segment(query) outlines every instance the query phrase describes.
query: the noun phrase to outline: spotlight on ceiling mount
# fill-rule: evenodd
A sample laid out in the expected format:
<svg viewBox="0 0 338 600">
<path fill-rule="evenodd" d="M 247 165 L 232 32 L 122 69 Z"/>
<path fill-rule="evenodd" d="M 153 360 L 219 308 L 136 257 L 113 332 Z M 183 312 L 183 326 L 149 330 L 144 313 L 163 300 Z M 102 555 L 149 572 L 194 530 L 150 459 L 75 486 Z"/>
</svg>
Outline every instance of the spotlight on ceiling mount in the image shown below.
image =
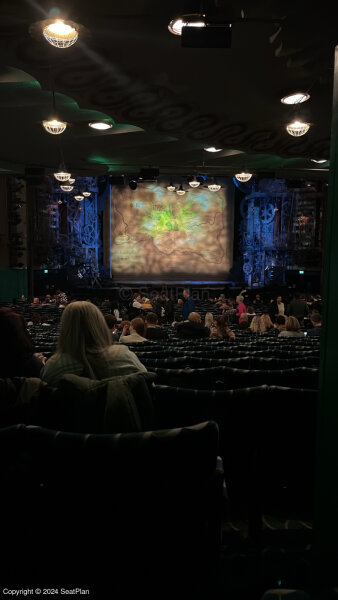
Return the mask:
<svg viewBox="0 0 338 600">
<path fill-rule="evenodd" d="M 109 129 L 113 127 L 112 123 L 111 123 L 104 121 L 98 121 L 96 122 L 91 122 L 87 125 L 93 129 L 100 130 L 105 130 Z"/>
<path fill-rule="evenodd" d="M 308 131 L 310 127 L 310 124 L 297 120 L 296 120 L 291 123 L 289 123 L 286 127 L 286 129 L 289 134 L 290 135 L 294 137 L 299 137 L 305 135 Z"/>
<path fill-rule="evenodd" d="M 182 36 L 182 27 L 192 27 L 201 28 L 206 27 L 205 16 L 197 13 L 188 14 L 182 15 L 170 21 L 168 28 L 170 32 L 175 35 Z"/>
<path fill-rule="evenodd" d="M 281 98 L 281 102 L 284 104 L 293 105 L 302 103 L 306 101 L 310 98 L 309 94 L 305 92 L 295 92 L 295 93 L 285 96 Z"/>
<path fill-rule="evenodd" d="M 70 21 L 66 21 L 59 19 L 53 22 L 50 22 L 44 26 L 42 32 L 45 39 L 53 46 L 59 48 L 67 48 L 75 44 L 78 39 L 78 25 Z"/>
<path fill-rule="evenodd" d="M 135 190 L 137 189 L 137 185 L 138 185 L 136 180 L 130 180 L 128 184 L 131 190 Z"/>
</svg>

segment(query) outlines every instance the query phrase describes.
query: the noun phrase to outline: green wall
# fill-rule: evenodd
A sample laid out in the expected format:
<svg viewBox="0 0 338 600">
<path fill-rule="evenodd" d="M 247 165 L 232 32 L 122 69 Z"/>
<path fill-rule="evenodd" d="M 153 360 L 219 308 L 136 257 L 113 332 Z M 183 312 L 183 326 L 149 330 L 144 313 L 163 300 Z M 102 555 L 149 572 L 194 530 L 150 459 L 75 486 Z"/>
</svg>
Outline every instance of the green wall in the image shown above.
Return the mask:
<svg viewBox="0 0 338 600">
<path fill-rule="evenodd" d="M 14 298 L 20 298 L 23 293 L 27 298 L 28 288 L 28 282 L 27 269 L 0 269 L 0 302 L 6 302 L 10 301 Z"/>
</svg>

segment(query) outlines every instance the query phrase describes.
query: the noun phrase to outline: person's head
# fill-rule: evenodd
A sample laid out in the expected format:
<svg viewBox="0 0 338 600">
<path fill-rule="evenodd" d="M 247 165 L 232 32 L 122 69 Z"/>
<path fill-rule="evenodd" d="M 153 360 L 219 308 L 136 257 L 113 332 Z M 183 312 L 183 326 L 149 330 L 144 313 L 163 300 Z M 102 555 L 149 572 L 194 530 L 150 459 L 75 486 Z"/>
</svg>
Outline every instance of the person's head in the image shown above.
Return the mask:
<svg viewBox="0 0 338 600">
<path fill-rule="evenodd" d="M 185 288 L 183 291 L 183 297 L 186 298 L 190 296 L 190 292 L 189 288 Z"/>
<path fill-rule="evenodd" d="M 300 326 L 299 322 L 297 318 L 293 316 L 289 316 L 286 320 L 286 331 L 292 331 L 296 332 L 300 330 Z"/>
<path fill-rule="evenodd" d="M 252 315 L 250 314 L 254 314 L 255 310 L 254 312 L 254 307 L 252 306 L 247 306 L 247 314 Z"/>
<path fill-rule="evenodd" d="M 269 315 L 265 313 L 261 316 L 260 323 L 262 333 L 273 327 L 273 324 Z"/>
<path fill-rule="evenodd" d="M 277 304 L 283 303 L 282 302 L 282 296 L 277 296 Z"/>
<path fill-rule="evenodd" d="M 230 337 L 229 334 L 228 319 L 226 315 L 221 315 L 217 317 L 216 322 L 217 335 L 223 338 Z"/>
<path fill-rule="evenodd" d="M 50 294 L 46 294 L 45 296 L 45 300 L 49 302 L 51 299 L 51 295 Z"/>
<path fill-rule="evenodd" d="M 278 315 L 276 318 L 274 325 L 274 327 L 280 330 L 284 330 L 285 329 L 285 325 L 286 319 L 284 315 Z"/>
<path fill-rule="evenodd" d="M 261 297 L 260 298 L 260 294 L 256 294 L 255 297 L 256 301 L 260 301 Z"/>
<path fill-rule="evenodd" d="M 130 324 L 130 332 L 132 333 L 134 332 L 138 334 L 143 337 L 145 337 L 145 331 L 146 329 L 144 320 L 140 317 L 133 318 Z"/>
<path fill-rule="evenodd" d="M 238 304 L 243 302 L 244 301 L 244 297 L 241 295 L 240 295 L 236 297 L 236 303 Z"/>
<path fill-rule="evenodd" d="M 118 325 L 118 329 L 123 330 L 125 328 L 129 330 L 130 325 L 130 321 L 128 320 L 122 320 Z"/>
<path fill-rule="evenodd" d="M 60 322 L 60 326 L 57 350 L 57 354 L 68 354 L 75 360 L 80 362 L 85 365 L 87 373 L 90 377 L 95 377 L 92 364 L 95 360 L 96 356 L 112 344 L 112 338 L 103 315 L 99 309 L 94 304 L 83 301 L 79 301 L 69 304 L 64 310 Z"/>
<path fill-rule="evenodd" d="M 155 312 L 149 312 L 146 317 L 146 323 L 148 327 L 156 327 L 156 326 L 158 322 L 158 318 Z"/>
<path fill-rule="evenodd" d="M 22 357 L 31 355 L 34 350 L 33 344 L 30 335 L 27 330 L 24 318 L 9 308 L 4 307 L 0 309 L 0 338 L 2 342 L 0 345 L 0 354 L 5 361 L 12 361 Z"/>
<path fill-rule="evenodd" d="M 211 312 L 207 312 L 205 316 L 205 326 L 210 328 L 214 320 L 213 318 L 213 314 Z"/>
<path fill-rule="evenodd" d="M 104 318 L 108 327 L 108 329 L 112 331 L 113 330 L 116 328 L 117 320 L 115 316 L 111 314 L 107 314 L 103 316 L 105 317 Z"/>
<path fill-rule="evenodd" d="M 199 313 L 195 312 L 191 312 L 188 317 L 188 319 L 190 322 L 201 323 L 201 317 Z"/>
<path fill-rule="evenodd" d="M 311 315 L 310 320 L 311 318 L 311 322 L 315 328 L 322 325 L 322 318 L 320 314 L 316 312 L 313 312 Z"/>
<path fill-rule="evenodd" d="M 141 302 L 141 300 L 142 298 L 140 293 L 136 292 L 136 294 L 135 292 L 133 296 L 134 300 L 135 300 L 139 302 Z"/>
<path fill-rule="evenodd" d="M 34 297 L 33 302 L 32 304 L 35 305 L 39 305 L 40 303 L 40 299 L 38 297 Z"/>
<path fill-rule="evenodd" d="M 248 314 L 246 313 L 242 313 L 239 318 L 239 322 L 247 322 L 248 320 Z"/>
<path fill-rule="evenodd" d="M 261 320 L 260 316 L 256 316 L 258 315 L 254 316 L 250 325 L 250 329 L 254 332 L 260 332 L 261 330 Z"/>
</svg>

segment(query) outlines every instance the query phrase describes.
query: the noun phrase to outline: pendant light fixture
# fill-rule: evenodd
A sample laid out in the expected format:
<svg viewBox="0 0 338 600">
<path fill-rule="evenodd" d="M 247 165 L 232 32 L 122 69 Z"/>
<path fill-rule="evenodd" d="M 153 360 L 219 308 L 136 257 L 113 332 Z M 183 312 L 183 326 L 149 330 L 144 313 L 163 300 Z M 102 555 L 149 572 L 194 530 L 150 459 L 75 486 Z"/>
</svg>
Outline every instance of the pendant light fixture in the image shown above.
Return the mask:
<svg viewBox="0 0 338 600">
<path fill-rule="evenodd" d="M 170 192 L 175 192 L 176 189 L 174 185 L 173 184 L 172 180 L 171 178 L 169 185 L 167 186 L 167 190 Z"/>
<path fill-rule="evenodd" d="M 208 185 L 208 189 L 213 192 L 217 192 L 221 189 L 221 185 L 217 184 L 213 177 L 212 179 L 212 183 Z"/>
<path fill-rule="evenodd" d="M 71 185 L 60 185 L 60 189 L 65 192 L 71 192 L 73 190 L 73 186 Z"/>
<path fill-rule="evenodd" d="M 68 182 L 71 175 L 71 173 L 67 171 L 66 166 L 63 164 L 65 163 L 61 163 L 57 172 L 54 172 L 54 176 L 58 181 L 63 182 Z"/>
<path fill-rule="evenodd" d="M 68 181 L 68 183 L 72 185 L 75 181 L 75 178 L 71 178 L 71 176 Z"/>
<path fill-rule="evenodd" d="M 178 190 L 175 192 L 179 195 L 184 195 L 186 193 L 184 189 L 183 188 L 182 183 L 181 183 Z"/>
<path fill-rule="evenodd" d="M 84 200 L 84 196 L 80 194 L 76 195 L 74 197 L 75 201 L 76 199 L 79 203 L 80 202 Z"/>
<path fill-rule="evenodd" d="M 78 25 L 71 21 L 66 21 L 58 19 L 45 25 L 42 31 L 44 37 L 48 43 L 55 47 L 64 49 L 69 47 L 76 43 L 78 39 Z"/>
<path fill-rule="evenodd" d="M 297 120 L 296 120 L 286 125 L 286 129 L 289 134 L 290 135 L 294 137 L 299 137 L 305 135 L 308 131 L 310 127 L 310 124 L 308 123 Z"/>
<path fill-rule="evenodd" d="M 239 182 L 244 183 L 250 180 L 252 176 L 252 173 L 248 172 L 243 169 L 242 172 L 235 174 L 235 177 Z"/>
<path fill-rule="evenodd" d="M 85 197 L 90 197 L 91 195 L 91 193 L 88 188 L 88 184 L 85 189 L 86 190 L 82 192 L 82 195 Z"/>
<path fill-rule="evenodd" d="M 196 179 L 195 175 L 193 179 L 189 181 L 189 186 L 193 188 L 198 188 L 200 184 L 200 182 L 196 180 Z"/>
<path fill-rule="evenodd" d="M 49 133 L 53 135 L 58 135 L 63 133 L 67 127 L 67 122 L 62 121 L 57 118 L 54 117 L 53 119 L 49 120 L 44 120 L 43 119 L 42 124 L 45 130 Z M 56 112 L 55 95 L 54 90 L 52 90 L 52 108 L 53 114 L 54 116 Z"/>
</svg>

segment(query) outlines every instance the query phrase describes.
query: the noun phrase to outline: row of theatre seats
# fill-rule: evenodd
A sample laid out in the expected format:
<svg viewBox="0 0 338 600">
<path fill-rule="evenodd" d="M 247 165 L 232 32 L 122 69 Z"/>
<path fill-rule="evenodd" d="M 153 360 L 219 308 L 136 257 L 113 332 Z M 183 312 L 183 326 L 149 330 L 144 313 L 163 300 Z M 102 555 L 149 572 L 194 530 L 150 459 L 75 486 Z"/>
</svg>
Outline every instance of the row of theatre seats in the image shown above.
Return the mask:
<svg viewBox="0 0 338 600">
<path fill-rule="evenodd" d="M 4 569 L 9 579 L 16 580 L 18 562 L 25 580 L 35 584 L 43 578 L 48 586 L 56 573 L 61 574 L 66 585 L 95 587 L 95 597 L 103 598 L 112 585 L 117 594 L 148 592 L 159 595 L 184 593 L 192 597 L 216 597 L 218 557 L 222 539 L 222 521 L 238 517 L 247 521 L 249 537 L 256 545 L 261 543 L 263 514 L 300 515 L 305 518 L 311 517 L 312 505 L 314 449 L 319 360 L 319 341 L 315 339 L 285 338 L 240 332 L 234 340 L 177 340 L 146 342 L 130 346 L 150 372 L 144 376 L 146 391 L 138 383 L 132 388 L 125 419 L 120 421 L 108 401 L 109 382 L 93 382 L 89 390 L 83 391 L 76 377 L 66 379 L 57 390 L 43 384 L 28 402 L 17 400 L 30 383 L 21 379 L 0 382 L 2 400 L 0 442 L 1 450 L 8 458 L 0 467 L 4 490 L 5 509 L 11 517 L 4 523 L 4 542 L 9 549 Z M 55 324 L 50 327 L 35 329 L 36 350 L 53 353 L 57 329 Z M 109 411 L 113 425 L 107 433 L 104 423 Z M 30 552 L 33 538 L 35 551 Z"/>
</svg>

